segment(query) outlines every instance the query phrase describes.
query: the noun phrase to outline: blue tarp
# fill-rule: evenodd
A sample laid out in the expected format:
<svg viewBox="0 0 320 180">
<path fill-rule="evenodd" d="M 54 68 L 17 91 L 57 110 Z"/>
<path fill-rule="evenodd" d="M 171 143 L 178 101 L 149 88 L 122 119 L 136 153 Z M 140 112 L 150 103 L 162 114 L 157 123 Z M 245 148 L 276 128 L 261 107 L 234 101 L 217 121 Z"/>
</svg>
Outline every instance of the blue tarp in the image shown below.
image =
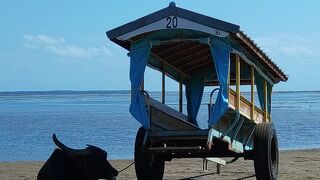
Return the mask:
<svg viewBox="0 0 320 180">
<path fill-rule="evenodd" d="M 129 54 L 130 58 L 130 75 L 129 73 L 131 84 L 131 104 L 129 110 L 131 114 L 135 119 L 141 123 L 144 128 L 150 128 L 149 120 L 148 116 L 146 112 L 144 100 L 142 94 L 140 90 L 141 83 L 143 79 L 145 70 L 149 57 L 151 47 L 151 43 L 146 41 L 145 42 L 137 43 L 132 45 L 131 50 Z"/>
<path fill-rule="evenodd" d="M 204 89 L 205 81 L 206 74 L 199 74 L 198 76 L 192 77 L 186 85 L 186 91 L 187 107 L 187 111 L 189 118 L 189 122 L 190 122 L 195 125 L 198 126 L 198 124 L 196 120 L 198 112 L 200 107 Z"/>
<path fill-rule="evenodd" d="M 228 38 L 222 39 L 223 38 L 212 37 L 209 44 L 210 46 L 211 52 L 213 59 L 215 68 L 217 75 L 218 80 L 220 85 L 218 95 L 215 103 L 211 110 L 211 113 L 210 118 L 208 122 L 209 127 L 212 127 L 214 123 L 218 122 L 218 121 L 228 109 L 228 82 L 229 66 L 230 60 L 229 62 L 231 47 L 229 41 L 228 43 Z"/>
</svg>

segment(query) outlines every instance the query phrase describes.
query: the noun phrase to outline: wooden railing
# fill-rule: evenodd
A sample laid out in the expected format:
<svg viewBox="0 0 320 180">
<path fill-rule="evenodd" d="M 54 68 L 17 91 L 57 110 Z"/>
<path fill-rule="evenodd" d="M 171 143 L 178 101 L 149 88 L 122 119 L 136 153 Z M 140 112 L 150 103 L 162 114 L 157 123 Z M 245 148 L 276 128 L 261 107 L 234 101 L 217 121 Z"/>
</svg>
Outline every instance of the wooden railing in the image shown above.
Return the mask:
<svg viewBox="0 0 320 180">
<path fill-rule="evenodd" d="M 245 98 L 244 96 L 240 95 L 240 97 L 239 110 L 242 115 L 249 119 L 259 123 L 264 122 L 269 122 L 270 118 L 270 116 L 271 115 L 267 114 L 267 121 L 265 121 L 265 112 L 258 107 L 253 105 L 250 101 Z M 229 88 L 229 107 L 235 110 L 236 110 L 237 98 L 236 94 L 238 94 L 233 89 Z"/>
</svg>

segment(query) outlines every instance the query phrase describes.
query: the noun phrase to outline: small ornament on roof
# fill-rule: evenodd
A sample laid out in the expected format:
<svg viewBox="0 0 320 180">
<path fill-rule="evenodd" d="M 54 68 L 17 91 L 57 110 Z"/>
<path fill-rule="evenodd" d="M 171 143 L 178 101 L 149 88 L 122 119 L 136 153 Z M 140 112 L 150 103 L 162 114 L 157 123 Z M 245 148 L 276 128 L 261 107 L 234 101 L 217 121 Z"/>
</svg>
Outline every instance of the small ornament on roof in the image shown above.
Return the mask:
<svg viewBox="0 0 320 180">
<path fill-rule="evenodd" d="M 172 7 L 176 7 L 176 3 L 172 1 L 172 2 L 169 3 L 169 6 Z"/>
</svg>

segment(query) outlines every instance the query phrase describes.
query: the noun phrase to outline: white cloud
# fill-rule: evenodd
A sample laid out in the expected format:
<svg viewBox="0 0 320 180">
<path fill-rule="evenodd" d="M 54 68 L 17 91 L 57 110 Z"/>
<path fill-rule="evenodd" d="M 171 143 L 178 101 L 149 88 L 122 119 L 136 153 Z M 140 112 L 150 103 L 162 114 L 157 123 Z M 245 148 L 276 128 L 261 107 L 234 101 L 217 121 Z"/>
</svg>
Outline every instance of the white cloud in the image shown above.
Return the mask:
<svg viewBox="0 0 320 180">
<path fill-rule="evenodd" d="M 281 55 L 295 57 L 300 57 L 306 59 L 311 59 L 320 58 L 320 43 L 319 45 L 320 38 L 319 37 L 315 37 L 309 38 L 297 36 L 281 35 L 275 35 L 277 36 L 255 38 L 255 40 L 260 47 L 265 50 L 267 54 L 273 55 L 278 56 L 276 55 Z"/>
<path fill-rule="evenodd" d="M 30 42 L 38 43 L 49 44 L 54 45 L 61 44 L 65 43 L 65 41 L 62 37 L 54 38 L 44 35 L 35 35 L 37 36 L 29 35 L 24 35 L 24 39 L 25 39 Z"/>
<path fill-rule="evenodd" d="M 24 46 L 25 47 L 29 49 L 35 49 L 44 51 L 44 52 L 52 54 L 61 57 L 84 59 L 103 57 L 108 57 L 112 56 L 112 52 L 109 47 L 105 46 L 97 47 L 85 47 L 69 44 L 66 42 L 64 38 L 60 37 L 55 37 L 57 38 L 46 36 L 48 35 L 24 35 L 23 37 L 25 41 Z"/>
</svg>

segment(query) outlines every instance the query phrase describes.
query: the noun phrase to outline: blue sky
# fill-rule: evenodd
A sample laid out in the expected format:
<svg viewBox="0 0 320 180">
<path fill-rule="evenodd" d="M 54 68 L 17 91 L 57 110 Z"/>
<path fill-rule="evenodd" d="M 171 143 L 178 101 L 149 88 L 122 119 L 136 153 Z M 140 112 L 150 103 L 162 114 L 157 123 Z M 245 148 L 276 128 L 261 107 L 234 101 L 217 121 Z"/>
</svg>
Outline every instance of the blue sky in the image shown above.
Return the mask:
<svg viewBox="0 0 320 180">
<path fill-rule="evenodd" d="M 0 91 L 43 90 L 106 90 L 129 89 L 130 85 L 128 76 L 129 66 L 129 60 L 126 56 L 127 52 L 108 40 L 105 35 L 106 31 L 168 6 L 170 1 L 162 0 L 143 1 L 105 0 L 91 1 L 35 0 L 31 1 L 1 0 L 0 17 Z M 277 1 L 273 0 L 265 1 L 233 1 L 229 0 L 219 1 L 206 0 L 200 1 L 175 1 L 177 6 L 240 25 L 241 29 L 253 39 L 289 76 L 288 82 L 276 85 L 275 90 L 320 90 L 320 22 L 320 1 L 297 1 L 290 0 Z M 148 71 L 148 75 L 153 77 L 146 80 L 146 86 L 153 90 L 160 89 L 160 74 Z M 173 82 L 169 82 L 168 90 L 175 90 L 176 86 Z"/>
</svg>

